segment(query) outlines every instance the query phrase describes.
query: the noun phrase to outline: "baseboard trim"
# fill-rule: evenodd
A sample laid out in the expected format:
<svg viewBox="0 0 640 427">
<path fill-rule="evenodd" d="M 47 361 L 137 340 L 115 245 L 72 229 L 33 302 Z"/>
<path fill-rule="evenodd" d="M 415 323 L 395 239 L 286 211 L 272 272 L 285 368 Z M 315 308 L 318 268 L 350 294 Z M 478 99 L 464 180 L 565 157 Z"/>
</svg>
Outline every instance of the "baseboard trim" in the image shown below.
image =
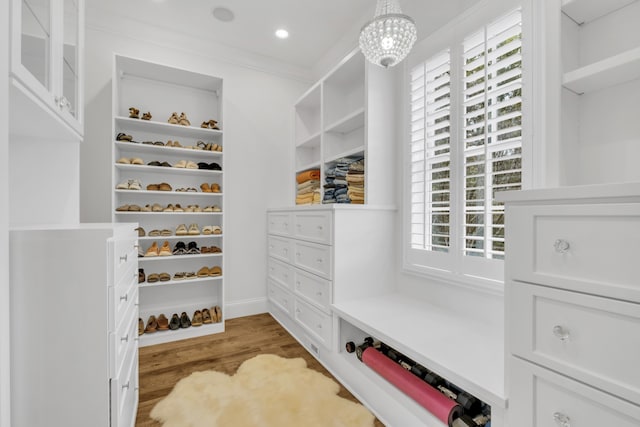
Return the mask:
<svg viewBox="0 0 640 427">
<path fill-rule="evenodd" d="M 249 316 L 268 312 L 268 301 L 266 297 L 260 297 L 262 298 L 257 298 L 241 300 L 229 302 L 225 304 L 226 313 L 224 317 L 227 319 Z"/>
</svg>

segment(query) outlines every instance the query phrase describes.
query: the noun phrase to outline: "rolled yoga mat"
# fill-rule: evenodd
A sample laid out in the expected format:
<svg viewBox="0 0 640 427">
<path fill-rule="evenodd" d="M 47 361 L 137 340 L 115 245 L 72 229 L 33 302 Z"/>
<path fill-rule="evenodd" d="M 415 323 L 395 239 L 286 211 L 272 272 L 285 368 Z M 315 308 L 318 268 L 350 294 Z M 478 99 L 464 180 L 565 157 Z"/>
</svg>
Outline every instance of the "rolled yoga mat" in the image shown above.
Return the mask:
<svg viewBox="0 0 640 427">
<path fill-rule="evenodd" d="M 458 418 L 463 412 L 461 406 L 455 401 L 445 396 L 437 390 L 375 349 L 370 347 L 362 352 L 362 362 L 368 366 L 400 390 L 406 394 L 434 415 L 444 423 L 451 427 L 454 419 Z"/>
</svg>

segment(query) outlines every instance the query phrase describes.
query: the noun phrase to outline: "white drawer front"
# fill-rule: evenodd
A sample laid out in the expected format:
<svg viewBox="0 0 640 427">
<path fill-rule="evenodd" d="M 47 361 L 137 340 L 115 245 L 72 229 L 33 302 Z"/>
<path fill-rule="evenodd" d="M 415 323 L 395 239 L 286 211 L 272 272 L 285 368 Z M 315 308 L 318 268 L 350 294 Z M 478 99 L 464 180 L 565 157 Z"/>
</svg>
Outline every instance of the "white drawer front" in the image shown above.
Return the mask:
<svg viewBox="0 0 640 427">
<path fill-rule="evenodd" d="M 289 212 L 271 212 L 267 214 L 268 228 L 268 234 L 286 235 L 290 235 L 293 227 L 292 220 L 292 214 Z"/>
<path fill-rule="evenodd" d="M 268 239 L 268 255 L 279 260 L 286 262 L 292 262 L 291 249 L 290 240 L 284 238 L 269 236 Z"/>
<path fill-rule="evenodd" d="M 123 321 L 126 312 L 130 310 L 131 306 L 136 304 L 138 289 L 138 281 L 137 277 L 132 277 L 127 286 L 109 287 L 108 291 L 111 304 L 109 308 L 109 331 L 115 331 L 120 321 Z"/>
<path fill-rule="evenodd" d="M 295 272 L 295 290 L 296 294 L 305 299 L 310 303 L 329 314 L 331 313 L 330 307 L 332 300 L 331 290 L 332 282 L 314 275 L 297 270 Z"/>
<path fill-rule="evenodd" d="M 303 239 L 320 243 L 331 244 L 332 242 L 332 216 L 331 212 L 296 212 L 294 215 L 294 236 L 297 238 Z"/>
<path fill-rule="evenodd" d="M 516 283 L 511 283 L 510 314 L 510 337 L 513 353 L 558 371 L 632 401 L 640 402 L 640 370 L 637 365 L 640 360 L 640 304 L 630 303 L 539 286 Z"/>
<path fill-rule="evenodd" d="M 640 423 L 640 408 L 625 401 L 547 370 L 512 357 L 510 361 L 511 369 L 510 376 L 510 392 L 508 418 L 507 426 L 528 427 L 637 427 Z"/>
<path fill-rule="evenodd" d="M 138 393 L 137 386 L 137 370 L 138 360 L 136 351 L 129 360 L 119 376 L 111 380 L 111 402 L 111 423 L 110 427 L 134 427 L 135 413 Z"/>
<path fill-rule="evenodd" d="M 509 241 L 521 243 L 511 245 L 507 255 L 510 272 L 514 279 L 557 286 L 569 289 L 615 297 L 621 299 L 631 299 L 640 302 L 640 281 L 634 267 L 638 259 L 637 250 L 640 245 L 640 204 L 615 204 L 606 206 L 600 205 L 513 207 L 506 215 L 513 220 L 509 226 Z"/>
<path fill-rule="evenodd" d="M 113 282 L 108 284 L 115 286 L 121 284 L 124 279 L 128 284 L 128 278 L 126 276 L 135 269 L 135 265 L 137 265 L 137 239 L 119 239 L 113 241 L 112 249 L 113 251 L 112 259 L 114 272 L 113 278 Z"/>
<path fill-rule="evenodd" d="M 269 279 L 267 288 L 269 300 L 288 315 L 292 317 L 293 315 L 293 304 L 294 296 L 290 293 L 280 287 L 270 280 Z"/>
<path fill-rule="evenodd" d="M 286 288 L 292 289 L 293 287 L 294 276 L 293 267 L 290 265 L 270 257 L 268 259 L 268 277 L 282 286 Z"/>
<path fill-rule="evenodd" d="M 332 323 L 332 318 L 331 316 L 321 312 L 315 308 L 299 299 L 295 299 L 295 318 L 300 325 L 317 340 L 328 349 L 331 349 Z"/>
<path fill-rule="evenodd" d="M 119 322 L 116 331 L 109 334 L 110 344 L 110 375 L 115 376 L 119 375 L 125 362 L 130 356 L 131 352 L 135 350 L 137 346 L 138 331 L 138 315 L 137 306 L 132 304 Z"/>
<path fill-rule="evenodd" d="M 294 249 L 294 264 L 299 267 L 310 272 L 321 276 L 327 279 L 331 279 L 331 247 L 317 244 L 298 241 L 293 241 Z"/>
</svg>

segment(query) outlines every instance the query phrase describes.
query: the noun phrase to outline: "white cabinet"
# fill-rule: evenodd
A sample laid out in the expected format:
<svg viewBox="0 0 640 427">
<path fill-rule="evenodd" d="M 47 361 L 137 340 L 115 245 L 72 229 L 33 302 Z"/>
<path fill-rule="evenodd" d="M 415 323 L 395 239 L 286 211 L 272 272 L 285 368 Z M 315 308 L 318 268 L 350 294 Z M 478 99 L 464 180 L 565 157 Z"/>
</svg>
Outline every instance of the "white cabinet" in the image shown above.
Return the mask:
<svg viewBox="0 0 640 427">
<path fill-rule="evenodd" d="M 114 222 L 137 221 L 145 232 L 139 239 L 141 251 L 139 261 L 145 279 L 138 285 L 140 296 L 140 316 L 146 325 L 150 317 L 163 314 L 170 320 L 174 314 L 181 318 L 183 311 L 192 321 L 196 311 L 210 310 L 213 318 L 213 308 L 218 306 L 223 315 L 225 269 L 224 230 L 225 195 L 222 104 L 223 82 L 220 78 L 122 56 L 115 55 L 113 78 L 113 195 L 112 202 Z M 139 339 L 142 346 L 216 333 L 224 331 L 224 321 L 212 318 L 212 322 L 178 329 L 163 329 L 143 334 Z M 169 123 L 169 119 L 175 111 L 179 116 L 184 112 L 190 124 Z M 150 247 L 167 247 L 169 252 L 151 253 Z M 215 119 L 217 129 L 200 124 Z M 130 107 L 138 110 L 138 118 L 130 117 Z M 134 190 L 128 184 L 134 181 L 141 185 Z M 128 135 L 132 141 L 121 139 L 117 135 Z M 150 120 L 141 119 L 148 111 L 151 115 Z"/>
<path fill-rule="evenodd" d="M 383 260 L 392 260 L 393 252 L 391 245 L 394 213 L 392 209 L 373 208 L 362 206 L 335 205 L 298 209 L 272 209 L 267 212 L 268 231 L 268 273 L 267 286 L 271 312 L 295 335 L 306 344 L 311 343 L 311 348 L 317 348 L 319 344 L 329 351 L 334 348 L 334 332 L 331 307 L 334 302 L 383 293 L 392 286 L 392 272 Z M 293 226 L 283 227 L 284 222 Z M 370 262 L 379 258 L 381 262 Z"/>
<path fill-rule="evenodd" d="M 393 124 L 395 117 L 394 107 L 395 72 L 374 66 L 366 61 L 360 50 L 356 49 L 344 58 L 337 66 L 299 98 L 294 107 L 295 122 L 294 141 L 294 174 L 311 169 L 321 169 L 321 184 L 325 183 L 325 170 L 336 165 L 339 159 L 346 157 L 365 157 L 365 204 L 392 204 L 395 199 L 392 182 L 389 178 L 388 172 L 395 156 L 393 151 L 395 136 Z"/>
<path fill-rule="evenodd" d="M 117 224 L 83 224 L 75 226 L 51 226 L 14 229 L 10 232 L 11 346 L 11 425 L 17 427 L 61 426 L 78 427 L 92 426 L 113 427 L 134 427 L 138 402 L 138 357 L 137 334 L 138 312 L 137 265 L 137 235 L 134 223 Z"/>
<path fill-rule="evenodd" d="M 509 249 L 506 256 L 505 313 L 507 360 L 507 384 L 510 407 L 508 412 L 509 424 L 527 427 L 560 425 L 583 426 L 609 425 L 630 426 L 640 424 L 640 375 L 636 366 L 640 356 L 640 294 L 635 266 L 637 262 L 637 243 L 640 239 L 640 184 L 615 184 L 526 191 L 500 196 L 506 203 L 506 236 Z"/>
<path fill-rule="evenodd" d="M 68 133 L 77 139 L 82 137 L 83 131 L 84 39 L 84 0 L 12 0 L 11 39 L 11 97 L 13 103 L 25 106 L 25 110 L 36 115 L 12 118 L 11 132 L 15 134 L 37 136 L 61 136 L 51 131 L 57 129 L 63 134 Z"/>
</svg>

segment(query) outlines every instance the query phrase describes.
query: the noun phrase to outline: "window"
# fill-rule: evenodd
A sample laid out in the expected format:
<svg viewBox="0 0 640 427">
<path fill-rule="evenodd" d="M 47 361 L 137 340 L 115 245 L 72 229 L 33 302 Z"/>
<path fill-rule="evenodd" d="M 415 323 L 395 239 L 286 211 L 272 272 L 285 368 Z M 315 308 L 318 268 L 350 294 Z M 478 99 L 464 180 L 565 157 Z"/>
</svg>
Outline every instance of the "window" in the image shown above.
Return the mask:
<svg viewBox="0 0 640 427">
<path fill-rule="evenodd" d="M 520 189 L 522 184 L 522 105 L 522 17 L 519 9 L 452 43 L 446 48 L 411 67 L 409 72 L 410 110 L 409 137 L 409 177 L 407 243 L 405 253 L 405 264 L 431 270 L 502 281 L 502 261 L 504 257 L 504 206 L 494 198 L 499 191 Z"/>
</svg>

